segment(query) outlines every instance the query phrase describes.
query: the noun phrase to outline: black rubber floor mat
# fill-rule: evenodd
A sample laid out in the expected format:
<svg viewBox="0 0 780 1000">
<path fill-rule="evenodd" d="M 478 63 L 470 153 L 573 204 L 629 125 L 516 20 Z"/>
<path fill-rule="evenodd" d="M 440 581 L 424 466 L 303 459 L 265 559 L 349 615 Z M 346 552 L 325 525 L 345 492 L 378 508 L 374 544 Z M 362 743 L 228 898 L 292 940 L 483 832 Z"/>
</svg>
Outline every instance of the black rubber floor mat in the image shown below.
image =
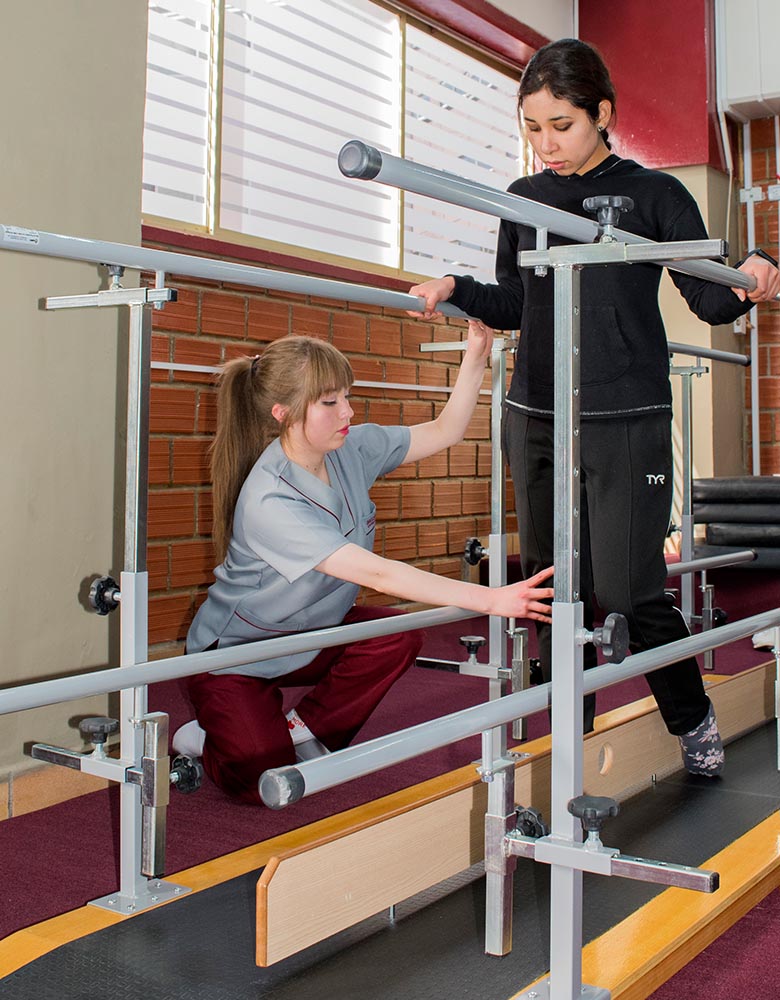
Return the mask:
<svg viewBox="0 0 780 1000">
<path fill-rule="evenodd" d="M 492 1000 L 513 995 L 547 970 L 549 939 L 549 880 L 547 867 L 521 859 L 515 877 L 513 951 L 499 959 L 484 955 L 484 880 L 471 873 L 396 908 L 394 921 L 382 914 L 265 970 L 254 966 L 256 872 L 138 916 L 60 948 L 5 978 L 0 987 L 2 1000 L 94 1000 L 95 996 L 123 1000 L 326 1000 Z M 776 769 L 775 725 L 770 724 L 728 746 L 725 776 L 714 781 L 679 773 L 629 800 L 601 834 L 605 843 L 625 853 L 683 864 L 699 865 L 774 812 L 780 799 L 780 777 Z M 663 889 L 624 879 L 585 876 L 584 940 L 596 938 Z M 446 837 L 446 828 L 431 835 Z"/>
</svg>

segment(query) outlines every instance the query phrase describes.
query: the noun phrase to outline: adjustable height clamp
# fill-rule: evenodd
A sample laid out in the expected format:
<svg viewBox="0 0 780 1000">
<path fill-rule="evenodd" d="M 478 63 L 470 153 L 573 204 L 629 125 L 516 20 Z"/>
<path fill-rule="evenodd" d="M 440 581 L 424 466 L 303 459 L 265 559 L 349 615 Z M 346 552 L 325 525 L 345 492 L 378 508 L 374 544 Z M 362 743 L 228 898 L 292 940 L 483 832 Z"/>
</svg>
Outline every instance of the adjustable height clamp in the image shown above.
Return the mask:
<svg viewBox="0 0 780 1000">
<path fill-rule="evenodd" d="M 139 761 L 109 757 L 104 747 L 108 737 L 119 730 L 119 720 L 101 717 L 83 719 L 79 727 L 82 737 L 93 744 L 93 752 L 86 753 L 44 744 L 34 744 L 31 751 L 32 758 L 78 770 L 118 783 L 138 786 L 142 805 L 141 875 L 158 880 L 165 868 L 166 809 L 169 803 L 169 791 L 171 783 L 185 792 L 192 791 L 199 786 L 202 775 L 201 765 L 188 758 L 177 757 L 171 768 L 168 752 L 168 716 L 164 713 L 150 713 L 132 723 L 144 729 L 143 754 Z M 189 890 L 158 881 L 147 901 L 135 899 L 124 908 L 124 912 L 137 911 L 171 896 L 180 894 Z M 111 898 L 114 903 L 108 907 L 122 913 L 121 894 L 114 894 Z"/>
</svg>

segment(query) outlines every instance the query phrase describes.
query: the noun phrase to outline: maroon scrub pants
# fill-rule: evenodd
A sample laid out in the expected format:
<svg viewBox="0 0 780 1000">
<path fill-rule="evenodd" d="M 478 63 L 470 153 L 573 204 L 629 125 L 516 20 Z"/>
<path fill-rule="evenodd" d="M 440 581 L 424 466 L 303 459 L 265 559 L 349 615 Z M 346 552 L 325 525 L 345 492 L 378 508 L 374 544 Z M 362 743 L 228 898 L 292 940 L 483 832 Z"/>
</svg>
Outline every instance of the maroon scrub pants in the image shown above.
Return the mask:
<svg viewBox="0 0 780 1000">
<path fill-rule="evenodd" d="M 314 685 L 295 707 L 310 730 L 332 752 L 348 745 L 393 684 L 415 661 L 424 637 L 420 630 L 382 636 L 321 650 L 308 665 L 280 677 L 266 678 L 227 673 L 195 675 L 187 679 L 187 687 L 199 725 L 207 732 L 202 761 L 207 774 L 215 784 L 229 794 L 259 805 L 258 779 L 265 770 L 295 763 L 295 752 L 283 706 L 282 688 Z M 402 613 L 386 607 L 354 607 L 348 612 L 342 624 L 347 625 Z"/>
</svg>

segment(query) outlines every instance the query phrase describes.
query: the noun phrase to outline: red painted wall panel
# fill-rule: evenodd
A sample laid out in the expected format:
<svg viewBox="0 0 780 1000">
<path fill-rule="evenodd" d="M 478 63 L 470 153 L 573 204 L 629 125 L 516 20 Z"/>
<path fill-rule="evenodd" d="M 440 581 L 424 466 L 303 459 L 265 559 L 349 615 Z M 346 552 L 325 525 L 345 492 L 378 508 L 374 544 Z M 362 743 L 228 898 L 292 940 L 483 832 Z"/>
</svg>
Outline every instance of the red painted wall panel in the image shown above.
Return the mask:
<svg viewBox="0 0 780 1000">
<path fill-rule="evenodd" d="M 609 67 L 617 93 L 617 123 L 613 131 L 616 153 L 634 158 L 649 167 L 670 167 L 705 164 L 722 167 L 718 138 L 714 125 L 714 47 L 711 0 L 656 0 L 652 3 L 622 0 L 579 0 L 580 37 L 599 48 Z"/>
</svg>

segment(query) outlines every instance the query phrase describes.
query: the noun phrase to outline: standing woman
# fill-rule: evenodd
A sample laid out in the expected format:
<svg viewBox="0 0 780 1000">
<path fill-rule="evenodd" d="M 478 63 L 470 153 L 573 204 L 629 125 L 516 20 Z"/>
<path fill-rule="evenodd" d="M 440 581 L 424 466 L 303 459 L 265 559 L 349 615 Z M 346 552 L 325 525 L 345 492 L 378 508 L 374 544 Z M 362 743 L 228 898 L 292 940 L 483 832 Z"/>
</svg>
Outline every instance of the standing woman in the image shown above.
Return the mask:
<svg viewBox="0 0 780 1000">
<path fill-rule="evenodd" d="M 214 540 L 220 564 L 215 570 L 215 580 L 188 633 L 187 652 L 226 647 L 286 634 L 370 620 L 399 613 L 394 609 L 354 607 L 360 586 L 416 602 L 457 606 L 487 614 L 548 619 L 551 588 L 538 586 L 553 573 L 549 568 L 532 580 L 494 589 L 444 578 L 374 554 L 375 508 L 368 491 L 376 479 L 404 463 L 419 461 L 462 440 L 476 404 L 493 333 L 478 322 L 470 322 L 467 346 L 453 391 L 436 420 L 410 427 L 350 426 L 353 414 L 348 395 L 354 378 L 348 361 L 335 347 L 314 338 L 294 335 L 272 343 L 258 358 L 237 358 L 224 366 L 220 380 L 217 429 L 212 451 L 214 494 Z M 258 781 L 263 771 L 342 748 L 350 742 L 394 682 L 412 665 L 421 645 L 421 634 L 412 630 L 190 677 L 187 685 L 196 716 L 173 736 L 175 752 L 202 757 L 205 771 L 223 791 L 259 804 Z M 282 709 L 283 686 L 313 686 L 286 717 Z"/>
<path fill-rule="evenodd" d="M 650 264 L 585 267 L 581 276 L 581 591 L 587 628 L 592 628 L 594 598 L 604 610 L 626 615 L 633 651 L 657 647 L 689 634 L 683 617 L 665 595 L 666 568 L 663 553 L 672 500 L 671 394 L 667 340 L 658 304 L 661 268 Z M 540 173 L 514 181 L 509 192 L 584 217 L 583 199 L 599 195 L 621 195 L 633 198 L 634 208 L 621 216 L 620 228 L 658 242 L 703 239 L 708 236 L 693 197 L 675 178 L 612 154 L 607 133 L 615 115 L 615 92 L 606 67 L 595 49 L 576 39 L 563 39 L 541 48 L 529 62 L 519 86 L 519 109 L 525 134 L 543 167 Z M 504 438 L 516 495 L 523 573 L 530 574 L 553 561 L 554 440 L 553 435 L 554 344 L 553 275 L 541 277 L 517 265 L 518 252 L 536 248 L 535 229 L 503 220 L 498 239 L 495 284 L 482 284 L 467 276 L 448 276 L 413 287 L 411 293 L 425 298 L 427 319 L 445 299 L 495 328 L 521 330 L 505 415 Z M 693 773 L 716 775 L 723 766 L 723 751 L 715 718 L 695 660 L 691 658 L 646 675 L 668 730 L 680 738 L 684 765 Z M 757 302 L 774 298 L 780 290 L 780 274 L 769 258 L 752 252 L 739 269 L 755 276 L 758 287 L 750 294 L 673 272 L 672 279 L 696 316 L 712 325 L 731 323 Z M 549 681 L 551 668 L 551 628 L 544 622 L 537 626 L 543 675 Z M 585 705 L 585 729 L 592 729 L 596 699 L 591 694 Z M 585 667 L 596 664 L 595 648 L 585 650 Z M 568 241 L 550 233 L 552 246 Z"/>
</svg>

